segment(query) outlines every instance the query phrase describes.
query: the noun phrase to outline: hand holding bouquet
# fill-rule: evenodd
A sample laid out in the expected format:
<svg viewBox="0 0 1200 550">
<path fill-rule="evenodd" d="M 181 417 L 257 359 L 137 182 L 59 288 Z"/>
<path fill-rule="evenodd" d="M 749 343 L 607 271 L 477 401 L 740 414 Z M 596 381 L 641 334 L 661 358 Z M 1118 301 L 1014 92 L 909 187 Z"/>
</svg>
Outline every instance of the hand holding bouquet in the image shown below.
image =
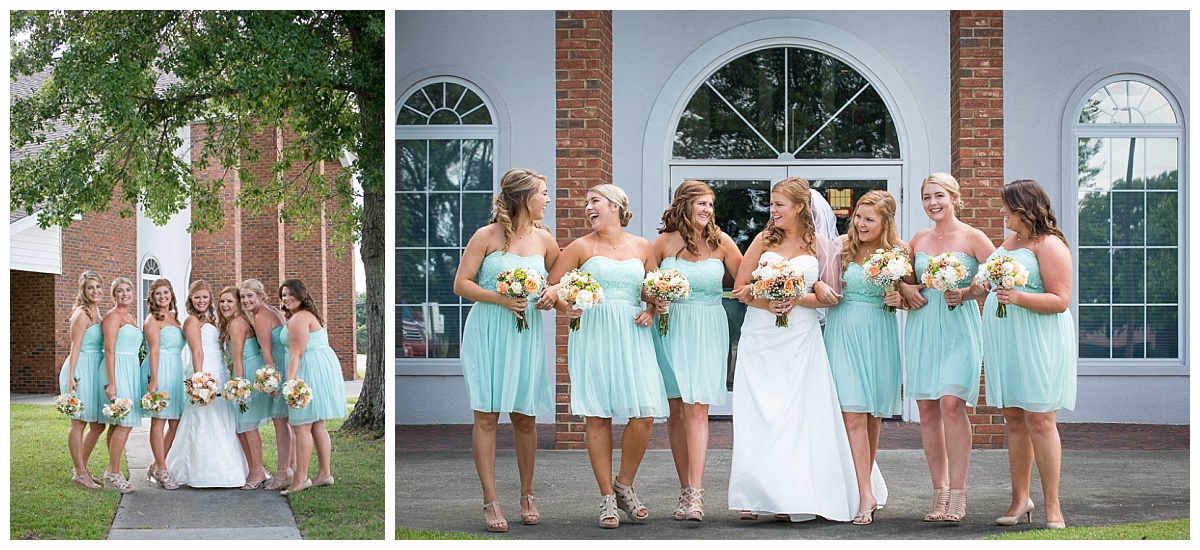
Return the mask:
<svg viewBox="0 0 1200 550">
<path fill-rule="evenodd" d="M 582 272 L 577 269 L 573 269 L 562 277 L 560 282 L 561 286 L 558 291 L 558 298 L 570 303 L 573 310 L 586 310 L 597 304 L 602 303 L 604 299 L 603 290 L 589 272 Z M 579 330 L 581 318 L 573 318 L 569 324 L 570 330 L 575 331 Z"/>
<path fill-rule="evenodd" d="M 101 411 L 105 416 L 117 421 L 120 421 L 131 413 L 133 408 L 133 404 L 131 400 L 127 398 L 117 398 L 108 405 L 104 406 Z"/>
<path fill-rule="evenodd" d="M 148 392 L 140 398 L 140 404 L 141 408 L 147 411 L 154 412 L 159 412 L 163 410 L 169 405 L 170 402 L 167 391 L 160 391 L 156 392 Z"/>
<path fill-rule="evenodd" d="M 957 257 L 952 252 L 946 252 L 932 258 L 922 274 L 922 283 L 929 287 L 944 293 L 948 290 L 958 287 L 959 283 L 967 278 L 969 274 L 967 269 Z M 954 310 L 956 305 L 948 305 L 948 310 Z"/>
<path fill-rule="evenodd" d="M 296 378 L 285 383 L 283 389 L 287 406 L 291 409 L 302 409 L 307 408 L 312 399 L 312 390 L 302 379 Z"/>
<path fill-rule="evenodd" d="M 1027 268 L 1022 264 L 1008 255 L 1001 255 L 993 258 L 981 266 L 977 278 L 990 282 L 994 287 L 1009 289 L 1027 284 L 1029 275 Z M 999 303 L 996 312 L 996 317 L 1001 318 L 1006 317 L 1006 304 Z"/>
<path fill-rule="evenodd" d="M 272 394 L 279 390 L 281 382 L 281 378 L 277 370 L 271 364 L 258 369 L 255 373 L 253 381 L 254 389 L 263 393 Z"/>
<path fill-rule="evenodd" d="M 752 278 L 751 282 L 752 294 L 755 298 L 765 298 L 769 300 L 780 300 L 801 299 L 807 294 L 807 284 L 803 275 L 790 260 L 781 258 L 773 260 L 760 260 L 758 266 L 752 273 Z M 788 313 L 777 314 L 776 327 L 788 327 Z"/>
<path fill-rule="evenodd" d="M 253 395 L 254 383 L 244 378 L 235 377 L 227 381 L 222 392 L 225 398 L 235 403 L 239 406 L 239 410 L 244 414 L 247 410 L 247 404 Z"/>
<path fill-rule="evenodd" d="M 689 295 L 690 285 L 685 276 L 677 270 L 656 270 L 647 274 L 643 282 L 647 295 L 665 302 L 659 312 L 658 331 L 663 337 L 667 334 L 669 326 L 669 302 L 685 298 Z"/>
<path fill-rule="evenodd" d="M 218 381 L 212 374 L 205 372 L 199 372 L 184 380 L 185 391 L 188 395 L 192 404 L 195 405 L 205 406 L 211 403 L 217 397 L 221 395 L 221 387 Z"/>
<path fill-rule="evenodd" d="M 55 407 L 57 411 L 71 418 L 77 418 L 78 415 L 85 410 L 85 405 L 76 395 L 74 391 L 62 394 L 56 397 L 55 402 Z"/>
<path fill-rule="evenodd" d="M 897 282 L 912 273 L 912 267 L 906 250 L 899 246 L 893 246 L 890 250 L 878 249 L 863 263 L 863 279 L 865 283 L 883 287 L 884 292 L 895 291 Z M 885 305 L 885 310 L 889 312 L 897 311 L 895 307 Z"/>
<path fill-rule="evenodd" d="M 525 298 L 536 296 L 545 285 L 545 279 L 534 270 L 520 267 L 503 271 L 497 275 L 497 292 L 508 297 Z M 516 313 L 517 321 L 517 329 L 519 333 L 530 327 L 523 311 Z"/>
</svg>

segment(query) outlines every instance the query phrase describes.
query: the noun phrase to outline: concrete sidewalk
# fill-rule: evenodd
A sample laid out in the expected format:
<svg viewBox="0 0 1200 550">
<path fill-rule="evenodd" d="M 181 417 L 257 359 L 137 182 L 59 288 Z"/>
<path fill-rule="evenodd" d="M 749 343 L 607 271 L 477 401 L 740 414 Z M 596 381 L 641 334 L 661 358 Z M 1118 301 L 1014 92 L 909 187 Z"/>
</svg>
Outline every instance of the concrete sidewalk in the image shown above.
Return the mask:
<svg viewBox="0 0 1200 550">
<path fill-rule="evenodd" d="M 1002 528 L 992 521 L 1004 513 L 1010 503 L 1007 453 L 1003 450 L 974 450 L 969 477 L 968 515 L 962 524 L 922 522 L 931 500 L 929 476 L 922 450 L 880 450 L 877 461 L 891 493 L 886 507 L 877 513 L 874 525 L 858 526 L 821 520 L 799 523 L 773 522 L 769 517 L 753 522 L 737 520 L 736 512 L 726 509 L 731 450 L 710 450 L 705 479 L 706 518 L 703 523 L 674 521 L 670 516 L 680 489 L 669 450 L 649 450 L 635 479 L 639 496 L 652 515 L 645 525 L 631 524 L 622 511 L 620 529 L 599 529 L 596 523 L 601 499 L 585 451 L 538 451 L 534 493 L 542 518 L 540 526 L 520 525 L 518 478 L 514 451 L 498 451 L 496 474 L 502 510 L 509 523 L 509 532 L 495 537 L 521 539 L 971 539 L 1045 526 L 1041 492 L 1035 468 L 1033 483 L 1034 523 Z M 1190 517 L 1189 451 L 1064 450 L 1060 493 L 1068 526 L 1099 526 Z M 416 529 L 486 534 L 479 484 L 470 451 L 398 451 L 396 455 L 396 526 Z M 619 462 L 619 451 L 614 456 L 614 473 Z"/>
</svg>

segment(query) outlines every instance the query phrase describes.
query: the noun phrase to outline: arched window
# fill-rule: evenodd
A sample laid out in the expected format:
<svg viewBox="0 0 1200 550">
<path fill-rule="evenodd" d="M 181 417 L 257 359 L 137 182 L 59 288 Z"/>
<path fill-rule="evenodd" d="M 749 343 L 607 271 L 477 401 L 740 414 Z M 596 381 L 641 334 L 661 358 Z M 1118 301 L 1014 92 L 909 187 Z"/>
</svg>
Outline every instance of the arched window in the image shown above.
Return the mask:
<svg viewBox="0 0 1200 550">
<path fill-rule="evenodd" d="M 1072 130 L 1077 152 L 1078 263 L 1077 278 L 1080 359 L 1123 359 L 1122 366 L 1137 365 L 1129 360 L 1178 360 L 1182 358 L 1181 341 L 1183 314 L 1181 294 L 1183 268 L 1185 262 L 1181 212 L 1181 168 L 1185 152 L 1184 135 L 1177 104 L 1155 83 L 1141 76 L 1121 75 L 1101 81 L 1077 109 Z"/>
<path fill-rule="evenodd" d="M 147 300 L 151 283 L 161 277 L 161 272 L 158 260 L 152 256 L 147 256 L 143 261 L 140 273 L 140 278 L 138 302 L 139 313 L 138 322 L 141 323 L 145 318 L 148 313 L 148 307 Z"/>
<path fill-rule="evenodd" d="M 396 270 L 397 358 L 458 358 L 462 324 L 471 305 L 453 293 L 453 280 L 463 249 L 475 230 L 488 222 L 496 177 L 493 160 L 498 130 L 493 113 L 482 93 L 468 81 L 451 77 L 442 77 L 421 82 L 405 93 L 398 107 L 396 122 L 397 201 Z"/>
</svg>

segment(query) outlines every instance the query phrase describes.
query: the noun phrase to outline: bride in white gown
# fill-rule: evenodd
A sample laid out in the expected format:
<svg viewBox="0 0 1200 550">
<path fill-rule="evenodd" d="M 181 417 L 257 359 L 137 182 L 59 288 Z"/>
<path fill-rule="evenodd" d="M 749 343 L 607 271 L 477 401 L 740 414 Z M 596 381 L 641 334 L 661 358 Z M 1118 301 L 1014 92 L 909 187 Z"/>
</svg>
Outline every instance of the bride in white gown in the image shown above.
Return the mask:
<svg viewBox="0 0 1200 550">
<path fill-rule="evenodd" d="M 809 185 L 804 179 L 789 178 L 776 183 L 771 192 L 771 220 L 748 249 L 734 285 L 736 297 L 749 305 L 742 328 L 735 368 L 733 404 L 734 442 L 728 499 L 730 509 L 739 511 L 743 519 L 755 519 L 758 514 L 787 514 L 791 521 L 804 521 L 819 516 L 832 521 L 850 522 L 858 513 L 859 493 L 849 444 L 815 308 L 837 304 L 837 294 L 827 282 L 839 276 L 836 258 L 824 238 L 815 235 L 809 207 Z M 809 294 L 799 301 L 771 301 L 751 298 L 749 281 L 760 260 L 773 260 L 786 257 L 804 275 Z M 881 506 L 887 499 L 887 491 L 877 467 L 872 468 L 872 488 Z M 778 314 L 788 314 L 788 327 L 776 327 Z"/>
<path fill-rule="evenodd" d="M 236 435 L 233 404 L 222 397 L 205 406 L 194 405 L 186 401 L 176 437 L 166 460 L 167 468 L 177 482 L 194 488 L 209 487 L 241 487 L 245 483 L 248 467 Z M 213 374 L 223 386 L 229 377 L 220 351 L 219 332 L 215 321 L 211 290 L 205 281 L 194 281 L 190 287 L 187 303 L 189 315 L 184 324 L 184 334 L 188 344 L 185 353 L 192 361 L 185 360 L 185 376 L 203 371 Z"/>
</svg>

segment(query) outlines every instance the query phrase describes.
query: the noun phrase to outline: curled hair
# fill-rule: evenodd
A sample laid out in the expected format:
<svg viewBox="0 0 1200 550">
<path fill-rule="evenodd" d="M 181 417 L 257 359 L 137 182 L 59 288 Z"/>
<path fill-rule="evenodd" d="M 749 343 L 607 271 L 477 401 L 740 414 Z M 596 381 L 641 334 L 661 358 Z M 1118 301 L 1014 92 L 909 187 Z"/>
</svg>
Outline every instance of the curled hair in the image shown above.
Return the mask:
<svg viewBox="0 0 1200 550">
<path fill-rule="evenodd" d="M 1003 205 L 1008 209 L 1011 215 L 1018 216 L 1030 229 L 1029 240 L 1036 240 L 1047 235 L 1054 235 L 1067 244 L 1064 234 L 1058 227 L 1056 217 L 1051 205 L 1050 200 L 1043 187 L 1037 181 L 1027 179 L 1025 180 L 1015 180 L 1001 188 L 1001 197 Z"/>
<path fill-rule="evenodd" d="M 695 228 L 692 219 L 692 207 L 696 199 L 706 196 L 716 197 L 714 191 L 705 183 L 694 180 L 686 180 L 676 190 L 671 205 L 664 213 L 662 217 L 663 227 L 657 231 L 661 234 L 674 231 L 678 232 L 684 241 L 686 250 L 694 255 L 699 256 L 699 250 L 698 241 L 704 242 L 713 250 L 719 249 L 721 230 L 716 226 L 715 217 L 711 217 L 703 228 Z M 676 258 L 682 253 L 681 249 L 676 255 Z"/>
<path fill-rule="evenodd" d="M 223 348 L 229 341 L 229 326 L 235 318 L 240 317 L 246 321 L 253 331 L 254 324 L 253 320 L 249 315 L 242 307 L 238 287 L 234 286 L 225 286 L 216 297 L 218 302 L 221 295 L 230 294 L 234 297 L 235 309 L 232 315 L 226 317 L 224 313 L 217 307 L 218 327 L 220 331 L 220 341 Z"/>
<path fill-rule="evenodd" d="M 90 270 L 88 270 L 81 273 L 78 279 L 78 290 L 73 307 L 78 308 L 82 307 L 89 320 L 93 322 L 95 321 L 90 310 L 92 306 L 98 306 L 98 302 L 92 302 L 85 291 L 89 280 L 94 280 L 102 286 L 103 282 L 99 274 Z"/>
<path fill-rule="evenodd" d="M 127 278 L 123 277 L 118 277 L 113 280 L 110 285 L 110 297 L 115 297 L 115 292 L 120 284 L 125 284 L 129 286 L 131 290 L 136 288 L 131 280 Z"/>
<path fill-rule="evenodd" d="M 793 177 L 779 181 L 771 189 L 772 193 L 777 192 L 784 195 L 791 203 L 804 206 L 799 218 L 801 240 L 807 250 L 815 247 L 815 223 L 811 212 L 810 195 L 810 184 L 802 178 Z M 785 236 L 784 230 L 777 227 L 773 219 L 769 219 L 762 233 L 764 246 L 771 247 L 781 244 Z"/>
<path fill-rule="evenodd" d="M 589 189 L 588 192 L 597 194 L 614 204 L 618 206 L 618 218 L 622 227 L 626 227 L 632 216 L 629 206 L 629 201 L 626 193 L 621 188 L 611 184 L 602 184 Z"/>
<path fill-rule="evenodd" d="M 146 301 L 148 306 L 147 310 L 157 321 L 163 321 L 165 312 L 160 309 L 154 300 L 154 293 L 157 289 L 165 286 L 171 293 L 171 300 L 166 311 L 177 312 L 177 302 L 175 293 L 171 284 L 166 278 L 159 278 L 152 282 L 147 293 Z"/>
<path fill-rule="evenodd" d="M 326 326 L 320 313 L 316 308 L 314 300 L 304 284 L 301 280 L 292 278 L 282 282 L 279 288 L 279 296 L 282 300 L 282 292 L 284 288 L 289 289 L 294 299 L 298 301 L 300 305 L 299 309 L 308 311 L 315 316 L 322 327 Z M 290 320 L 292 316 L 291 310 L 285 307 L 283 309 L 285 317 Z"/>
<path fill-rule="evenodd" d="M 199 319 L 203 322 L 216 324 L 216 310 L 215 306 L 216 300 L 212 293 L 210 285 L 205 280 L 195 280 L 189 286 L 185 307 L 189 315 L 193 316 Z M 195 307 L 192 299 L 195 293 L 202 290 L 209 292 L 210 296 L 208 307 L 206 310 L 202 311 Z"/>
<path fill-rule="evenodd" d="M 895 215 L 897 206 L 894 198 L 890 193 L 880 190 L 872 190 L 860 197 L 855 207 L 855 211 L 864 206 L 873 206 L 879 215 L 882 226 L 881 248 L 887 250 L 899 243 L 898 229 L 895 220 Z M 841 252 L 841 268 L 843 272 L 850 263 L 856 263 L 861 255 L 860 249 L 863 243 L 860 239 L 857 231 L 851 230 L 846 233 L 848 242 Z"/>
<path fill-rule="evenodd" d="M 924 187 L 931 184 L 938 185 L 942 187 L 951 195 L 956 214 L 964 208 L 964 204 L 961 199 L 961 190 L 960 185 L 954 177 L 947 173 L 938 172 L 940 173 L 933 173 L 926 177 L 923 181 L 920 188 L 922 195 Z"/>
<path fill-rule="evenodd" d="M 500 193 L 493 199 L 493 214 L 489 222 L 500 224 L 504 231 L 505 244 L 504 250 L 508 249 L 512 235 L 519 229 L 518 224 L 523 223 L 529 223 L 536 228 L 546 228 L 543 224 L 532 219 L 532 214 L 529 209 L 529 200 L 538 193 L 538 184 L 547 182 L 546 177 L 533 171 L 521 168 L 512 168 L 503 175 L 500 184 Z"/>
</svg>

